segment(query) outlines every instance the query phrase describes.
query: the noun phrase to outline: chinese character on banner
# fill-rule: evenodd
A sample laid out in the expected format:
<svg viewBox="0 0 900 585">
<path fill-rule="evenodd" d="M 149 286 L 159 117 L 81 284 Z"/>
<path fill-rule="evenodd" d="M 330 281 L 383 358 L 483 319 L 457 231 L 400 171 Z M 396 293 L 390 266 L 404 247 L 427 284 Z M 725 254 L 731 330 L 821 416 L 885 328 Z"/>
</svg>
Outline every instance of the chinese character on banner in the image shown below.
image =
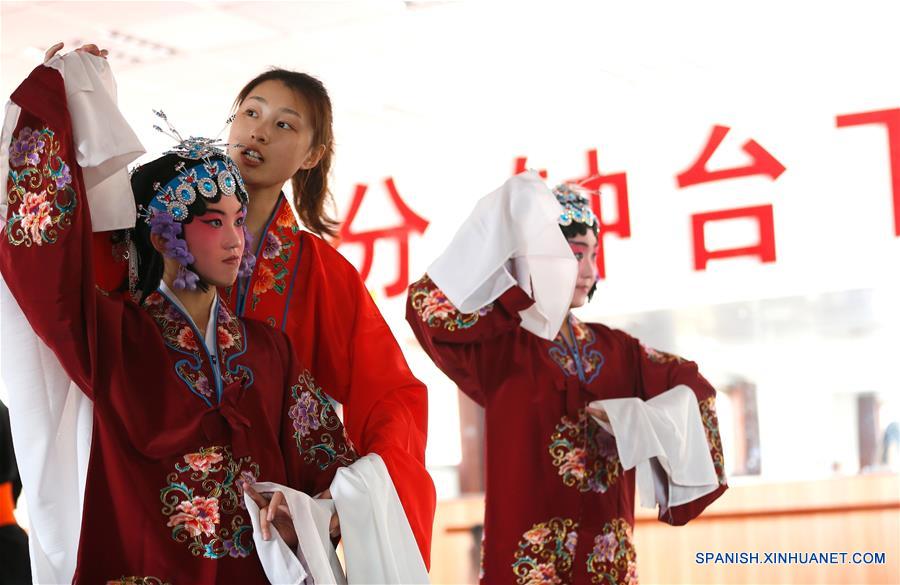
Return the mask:
<svg viewBox="0 0 900 585">
<path fill-rule="evenodd" d="M 692 214 L 691 218 L 693 237 L 694 270 L 699 271 L 706 270 L 709 260 L 747 256 L 758 257 L 763 263 L 776 262 L 773 205 L 765 205 Z M 743 151 L 750 156 L 751 161 L 743 166 L 724 169 L 710 170 L 706 167 L 708 162 L 729 131 L 728 127 L 715 125 L 704 148 L 694 163 L 686 170 L 677 176 L 677 181 L 680 188 L 716 181 L 758 175 L 769 176 L 774 182 L 786 169 L 780 162 L 754 140 L 747 141 L 742 147 Z M 705 227 L 707 223 L 723 220 L 740 219 L 753 219 L 759 228 L 759 240 L 757 244 L 737 248 L 710 250 L 706 246 Z"/>
<path fill-rule="evenodd" d="M 582 177 L 568 180 L 567 183 L 579 185 L 590 193 L 591 205 L 599 221 L 599 231 L 597 257 L 598 276 L 602 279 L 606 278 L 604 239 L 607 234 L 613 234 L 622 239 L 627 239 L 631 237 L 627 179 L 626 173 L 601 174 L 599 167 L 597 149 L 587 151 L 587 173 Z M 616 206 L 616 221 L 609 221 L 604 216 L 601 204 L 601 189 L 604 185 L 614 187 Z M 520 157 L 515 160 L 515 174 L 525 170 L 527 158 Z M 541 177 L 546 178 L 546 171 L 540 171 Z"/>
<path fill-rule="evenodd" d="M 405 292 L 409 283 L 409 240 L 412 233 L 423 234 L 430 222 L 414 213 L 401 198 L 392 178 L 388 177 L 384 182 L 392 204 L 402 218 L 402 223 L 396 226 L 359 232 L 353 230 L 352 226 L 368 188 L 366 184 L 357 184 L 347 216 L 341 225 L 338 246 L 346 244 L 362 244 L 364 253 L 362 266 L 359 271 L 364 282 L 368 277 L 373 264 L 375 242 L 382 239 L 394 240 L 398 247 L 397 281 L 385 286 L 384 290 L 387 297 L 394 297 Z"/>
<path fill-rule="evenodd" d="M 889 162 L 890 167 L 893 205 L 895 236 L 900 236 L 900 108 L 836 116 L 836 124 L 838 128 L 874 124 L 883 124 L 887 130 Z"/>
</svg>

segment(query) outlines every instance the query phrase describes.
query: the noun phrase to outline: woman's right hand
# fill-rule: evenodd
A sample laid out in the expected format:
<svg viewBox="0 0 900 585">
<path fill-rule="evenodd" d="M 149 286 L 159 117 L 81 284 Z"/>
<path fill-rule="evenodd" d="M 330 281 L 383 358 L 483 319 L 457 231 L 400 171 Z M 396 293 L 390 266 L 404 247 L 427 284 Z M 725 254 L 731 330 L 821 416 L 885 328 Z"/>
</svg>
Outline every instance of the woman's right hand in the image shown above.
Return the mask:
<svg viewBox="0 0 900 585">
<path fill-rule="evenodd" d="M 88 53 L 103 58 L 107 58 L 109 52 L 105 49 L 101 49 L 95 44 L 87 44 L 80 47 L 75 51 Z M 58 42 L 47 49 L 45 53 L 44 62 L 45 64 L 64 47 L 64 42 Z"/>
<path fill-rule="evenodd" d="M 291 514 L 283 493 L 279 491 L 273 493 L 261 494 L 250 485 L 246 483 L 243 487 L 244 492 L 249 495 L 259 508 L 259 522 L 263 540 L 267 541 L 271 539 L 271 528 L 275 528 L 282 539 L 291 549 L 296 549 L 299 543 L 299 538 L 294 527 Z"/>
</svg>

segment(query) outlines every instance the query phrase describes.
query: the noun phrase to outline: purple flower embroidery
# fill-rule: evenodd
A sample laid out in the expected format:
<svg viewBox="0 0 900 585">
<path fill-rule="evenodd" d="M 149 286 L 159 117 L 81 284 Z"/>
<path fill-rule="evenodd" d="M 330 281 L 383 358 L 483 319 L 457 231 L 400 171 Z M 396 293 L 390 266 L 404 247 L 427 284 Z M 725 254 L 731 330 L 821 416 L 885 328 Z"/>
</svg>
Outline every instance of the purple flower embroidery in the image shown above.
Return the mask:
<svg viewBox="0 0 900 585">
<path fill-rule="evenodd" d="M 241 486 L 248 484 L 253 484 L 257 482 L 257 477 L 251 471 L 245 470 L 241 472 L 240 477 Z"/>
<path fill-rule="evenodd" d="M 248 556 L 248 553 L 239 546 L 235 544 L 233 540 L 224 540 L 223 545 L 224 549 L 228 555 L 233 558 L 242 558 Z"/>
<path fill-rule="evenodd" d="M 183 322 L 183 318 L 181 313 L 174 303 L 171 303 L 167 305 L 163 314 L 164 317 L 167 321 L 181 323 Z"/>
<path fill-rule="evenodd" d="M 243 497 L 244 492 L 244 488 L 247 484 L 251 486 L 257 483 L 258 479 L 255 474 L 247 470 L 243 470 L 238 478 L 234 482 L 234 484 L 238 497 L 239 504 L 242 509 L 246 509 Z"/>
<path fill-rule="evenodd" d="M 311 430 L 316 430 L 321 426 L 318 417 L 318 404 L 309 392 L 303 392 L 289 411 L 289 415 L 293 421 L 293 426 L 300 436 L 307 436 Z"/>
<path fill-rule="evenodd" d="M 245 240 L 245 244 L 240 263 L 238 274 L 239 277 L 244 278 L 251 276 L 257 259 L 250 250 L 252 246 L 252 237 L 244 224 L 243 229 L 243 233 Z"/>
<path fill-rule="evenodd" d="M 198 392 L 204 396 L 208 397 L 212 397 L 212 390 L 210 386 L 209 381 L 207 377 L 201 373 L 198 378 L 196 382 L 195 388 Z"/>
<path fill-rule="evenodd" d="M 220 303 L 218 306 L 218 322 L 221 324 L 225 324 L 230 323 L 231 319 L 230 315 L 226 309 L 224 303 Z"/>
<path fill-rule="evenodd" d="M 268 259 L 273 259 L 281 252 L 283 245 L 277 236 L 271 232 L 266 235 L 265 242 L 262 254 L 263 258 Z"/>
<path fill-rule="evenodd" d="M 63 161 L 61 168 L 54 174 L 54 178 L 56 183 L 57 190 L 61 190 L 71 183 L 72 179 L 69 167 Z"/>
<path fill-rule="evenodd" d="M 565 546 L 570 555 L 574 555 L 577 543 L 577 532 L 571 530 L 567 535 Z"/>
<path fill-rule="evenodd" d="M 14 167 L 18 167 L 26 165 L 33 166 L 37 166 L 40 161 L 40 153 L 45 145 L 42 133 L 29 127 L 23 127 L 19 134 L 10 147 L 10 164 Z"/>
<path fill-rule="evenodd" d="M 615 559 L 615 555 L 618 543 L 615 535 L 612 531 L 595 537 L 595 544 L 593 552 L 593 555 L 604 562 L 611 562 Z"/>
</svg>

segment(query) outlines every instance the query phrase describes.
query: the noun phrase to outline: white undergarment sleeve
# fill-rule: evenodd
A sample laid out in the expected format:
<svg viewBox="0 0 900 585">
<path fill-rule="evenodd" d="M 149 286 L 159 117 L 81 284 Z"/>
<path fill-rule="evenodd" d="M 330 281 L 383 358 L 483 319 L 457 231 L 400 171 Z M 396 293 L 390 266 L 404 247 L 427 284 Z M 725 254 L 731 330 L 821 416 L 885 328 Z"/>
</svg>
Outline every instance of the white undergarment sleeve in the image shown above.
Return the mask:
<svg viewBox="0 0 900 585">
<path fill-rule="evenodd" d="M 687 385 L 679 385 L 646 401 L 636 398 L 608 399 L 591 402 L 588 406 L 604 409 L 609 417 L 609 425 L 595 418 L 598 423 L 615 436 L 619 459 L 625 471 L 636 467 L 636 481 L 642 507 L 652 508 L 659 504 L 661 511 L 693 501 L 715 490 L 719 486 L 695 394 Z"/>
</svg>

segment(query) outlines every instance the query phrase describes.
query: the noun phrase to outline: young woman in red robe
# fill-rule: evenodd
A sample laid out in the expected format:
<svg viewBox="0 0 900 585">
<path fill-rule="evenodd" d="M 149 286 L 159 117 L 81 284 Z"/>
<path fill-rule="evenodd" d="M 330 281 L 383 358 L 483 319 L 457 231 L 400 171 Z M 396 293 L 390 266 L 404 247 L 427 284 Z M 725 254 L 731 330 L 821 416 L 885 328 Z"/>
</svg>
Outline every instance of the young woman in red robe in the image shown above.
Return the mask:
<svg viewBox="0 0 900 585">
<path fill-rule="evenodd" d="M 562 292 L 572 308 L 585 304 L 596 288 L 597 221 L 585 198 L 565 188 L 555 191 L 561 211 L 538 178 L 521 175 L 510 180 L 510 191 L 528 191 L 501 213 L 495 205 L 502 192 L 485 198 L 463 230 L 431 273 L 409 287 L 407 319 L 425 351 L 462 390 L 485 409 L 486 489 L 482 575 L 482 583 L 556 584 L 587 583 L 637 583 L 633 541 L 636 470 L 633 461 L 623 467 L 619 452 L 647 449 L 648 435 L 633 436 L 632 429 L 611 414 L 624 408 L 651 408 L 674 421 L 679 417 L 650 399 L 660 396 L 688 404 L 697 443 L 693 455 L 701 470 L 701 486 L 679 487 L 667 481 L 657 464 L 665 460 L 666 472 L 682 481 L 682 464 L 674 458 L 646 461 L 646 469 L 659 477 L 670 498 L 660 497 L 660 520 L 679 526 L 695 516 L 726 490 L 714 403 L 715 392 L 691 361 L 647 348 L 628 334 L 597 323 L 584 323 L 568 312 L 555 338 L 544 339 L 523 326 L 524 313 L 536 302 L 521 286 L 509 286 L 491 302 L 463 314 L 429 276 L 454 289 L 454 278 L 467 279 L 480 261 L 467 252 L 454 255 L 452 251 L 481 249 L 502 243 L 490 240 L 491 234 L 509 234 L 508 240 L 532 240 L 561 232 L 553 227 L 555 212 L 578 267 Z M 549 233 L 536 228 L 533 220 L 535 200 L 541 197 L 550 199 Z M 495 282 L 472 276 L 470 289 L 491 290 Z M 504 274 L 503 263 L 518 254 L 514 251 L 484 274 Z M 537 268 L 523 284 L 541 290 Z M 464 241 L 475 233 L 477 242 Z"/>
<path fill-rule="evenodd" d="M 299 361 L 310 364 L 327 393 L 343 405 L 344 425 L 359 454 L 377 453 L 386 465 L 427 566 L 435 505 L 434 485 L 424 465 L 427 430 L 427 395 L 425 386 L 412 375 L 398 345 L 355 268 L 321 236 L 335 237 L 337 224 L 325 211 L 330 199 L 328 177 L 334 150 L 331 101 L 323 84 L 307 74 L 276 69 L 257 76 L 239 92 L 228 143 L 241 145 L 231 152 L 241 171 L 250 196 L 247 223 L 257 260 L 253 273 L 222 292 L 235 314 L 266 323 L 290 336 Z M 303 224 L 299 223 L 282 188 L 291 180 L 294 205 Z"/>
<path fill-rule="evenodd" d="M 246 220 L 257 261 L 251 275 L 220 291 L 236 315 L 264 322 L 287 333 L 301 362 L 310 364 L 330 396 L 342 404 L 346 431 L 361 455 L 375 452 L 382 458 L 390 474 L 425 563 L 429 565 L 432 528 L 436 501 L 433 482 L 424 465 L 427 430 L 427 389 L 412 375 L 400 348 L 355 268 L 323 237 L 335 237 L 337 224 L 325 210 L 330 202 L 329 176 L 334 150 L 331 101 L 322 82 L 304 73 L 276 69 L 259 75 L 244 86 L 237 98 L 229 143 L 241 146 L 230 153 L 240 168 L 250 197 Z M 116 242 L 118 234 L 98 233 L 93 242 L 99 285 L 107 291 L 121 287 L 126 264 L 121 259 L 126 246 Z M 299 221 L 282 189 L 290 180 Z M 105 58 L 107 52 L 92 44 L 80 49 Z M 63 47 L 60 42 L 47 50 L 47 59 Z"/>
<path fill-rule="evenodd" d="M 122 295 L 106 293 L 96 287 L 92 268 L 90 215 L 80 166 L 76 163 L 64 83 L 56 70 L 41 66 L 11 96 L 22 108 L 10 147 L 7 214 L 0 238 L 0 273 L 36 333 L 54 352 L 68 375 L 94 403 L 93 436 L 74 583 L 267 583 L 255 546 L 251 522 L 244 505 L 243 488 L 259 480 L 274 481 L 314 495 L 327 488 L 338 469 L 357 458 L 329 401 L 308 370 L 299 363 L 287 337 L 262 324 L 238 318 L 217 296 L 216 286 L 226 286 L 252 265 L 252 255 L 245 252 L 244 220 L 247 197 L 234 162 L 198 141 L 139 168 L 131 179 L 137 198 L 151 215 L 136 228 L 140 261 L 141 304 Z"/>
</svg>

